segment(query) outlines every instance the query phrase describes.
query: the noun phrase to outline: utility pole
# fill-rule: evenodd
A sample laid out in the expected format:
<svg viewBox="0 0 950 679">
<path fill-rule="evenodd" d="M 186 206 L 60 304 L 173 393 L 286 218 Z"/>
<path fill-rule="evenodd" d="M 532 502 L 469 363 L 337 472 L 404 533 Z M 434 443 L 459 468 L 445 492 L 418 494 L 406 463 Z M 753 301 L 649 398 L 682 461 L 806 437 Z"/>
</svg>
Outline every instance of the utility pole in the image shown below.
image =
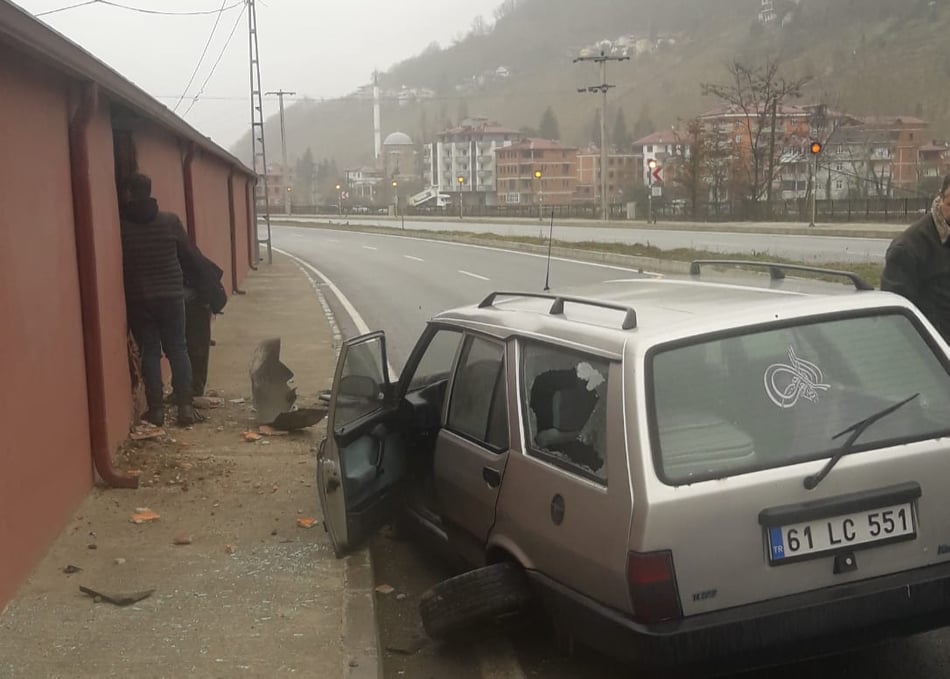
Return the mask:
<svg viewBox="0 0 950 679">
<path fill-rule="evenodd" d="M 288 165 L 285 131 L 284 104 L 284 96 L 294 96 L 296 92 L 279 90 L 264 93 L 268 96 L 273 95 L 279 97 L 280 124 L 282 151 L 283 175 L 284 212 L 289 216 L 291 213 L 291 195 L 290 172 Z"/>
<path fill-rule="evenodd" d="M 259 246 L 262 242 L 267 244 L 268 264 L 272 263 L 272 241 L 268 186 L 268 171 L 266 154 L 258 45 L 255 0 L 247 0 L 249 23 L 250 86 L 251 94 L 251 126 L 252 164 L 258 180 L 255 185 L 255 194 L 254 223 L 249 227 L 254 229 L 258 246 L 258 252 L 254 253 L 255 260 L 259 260 Z M 262 199 L 267 236 L 263 241 L 258 234 L 257 221 L 257 204 Z"/>
<path fill-rule="evenodd" d="M 607 222 L 609 215 L 607 188 L 607 169 L 608 163 L 606 122 L 607 112 L 607 96 L 609 89 L 615 87 L 607 83 L 607 63 L 613 61 L 627 61 L 630 57 L 620 56 L 611 56 L 602 51 L 599 56 L 587 57 L 578 57 L 573 60 L 574 63 L 591 61 L 601 65 L 601 84 L 577 89 L 581 93 L 602 93 L 602 102 L 600 119 L 601 133 L 601 155 L 600 186 L 602 219 Z"/>
</svg>

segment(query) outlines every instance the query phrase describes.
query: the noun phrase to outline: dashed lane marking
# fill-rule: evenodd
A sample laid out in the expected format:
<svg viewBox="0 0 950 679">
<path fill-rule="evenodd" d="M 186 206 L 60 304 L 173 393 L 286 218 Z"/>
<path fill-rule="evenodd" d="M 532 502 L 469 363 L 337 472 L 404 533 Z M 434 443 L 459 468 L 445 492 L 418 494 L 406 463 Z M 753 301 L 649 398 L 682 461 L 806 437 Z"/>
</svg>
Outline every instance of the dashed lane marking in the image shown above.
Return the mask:
<svg viewBox="0 0 950 679">
<path fill-rule="evenodd" d="M 458 273 L 467 276 L 477 279 L 485 281 L 489 281 L 490 279 L 486 277 L 473 273 L 463 270 L 458 270 Z"/>
</svg>

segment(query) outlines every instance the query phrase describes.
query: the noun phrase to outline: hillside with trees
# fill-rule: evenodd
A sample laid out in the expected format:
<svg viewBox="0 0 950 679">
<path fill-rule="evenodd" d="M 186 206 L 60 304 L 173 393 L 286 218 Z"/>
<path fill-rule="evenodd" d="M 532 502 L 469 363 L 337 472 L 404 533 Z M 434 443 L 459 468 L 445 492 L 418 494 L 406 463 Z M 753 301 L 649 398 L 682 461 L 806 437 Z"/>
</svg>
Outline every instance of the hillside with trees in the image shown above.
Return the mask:
<svg viewBox="0 0 950 679">
<path fill-rule="evenodd" d="M 381 73 L 383 135 L 400 129 L 420 144 L 468 115 L 489 117 L 509 127 L 546 137 L 558 134 L 563 143 L 577 147 L 599 142 L 598 97 L 576 92 L 579 87 L 599 83 L 599 69 L 591 63 L 572 63 L 583 50 L 614 50 L 631 58 L 610 66 L 609 81 L 614 84 L 607 113 L 608 143 L 627 142 L 690 119 L 720 103 L 704 92 L 703 84 L 728 82 L 728 65 L 739 59 L 752 64 L 774 59 L 788 80 L 805 82 L 796 101 L 821 104 L 855 115 L 912 115 L 929 120 L 933 137 L 950 136 L 950 43 L 943 37 L 950 32 L 950 9 L 944 1 L 914 0 L 774 0 L 776 19 L 764 25 L 759 20 L 760 0 L 546 0 L 504 0 L 490 19 L 476 21 L 468 33 L 447 46 L 434 45 Z M 287 110 L 288 149 L 298 161 L 309 147 L 315 163 L 344 169 L 373 161 L 372 97 L 356 94 L 333 101 L 296 100 Z M 280 148 L 277 120 L 267 121 L 268 149 Z M 235 153 L 248 160 L 250 143 L 247 136 L 234 146 Z"/>
</svg>

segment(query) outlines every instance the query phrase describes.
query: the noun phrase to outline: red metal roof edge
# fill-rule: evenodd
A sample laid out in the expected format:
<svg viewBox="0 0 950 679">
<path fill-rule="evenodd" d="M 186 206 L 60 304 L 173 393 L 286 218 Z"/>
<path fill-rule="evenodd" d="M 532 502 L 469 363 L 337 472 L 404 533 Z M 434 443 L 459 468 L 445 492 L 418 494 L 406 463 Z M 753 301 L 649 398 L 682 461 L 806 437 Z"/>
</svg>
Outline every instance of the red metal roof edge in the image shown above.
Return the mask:
<svg viewBox="0 0 950 679">
<path fill-rule="evenodd" d="M 0 43 L 37 58 L 48 65 L 76 79 L 95 82 L 107 94 L 145 117 L 188 140 L 251 177 L 255 177 L 255 172 L 235 156 L 202 134 L 153 97 L 72 41 L 17 6 L 5 0 L 0 0 Z"/>
</svg>

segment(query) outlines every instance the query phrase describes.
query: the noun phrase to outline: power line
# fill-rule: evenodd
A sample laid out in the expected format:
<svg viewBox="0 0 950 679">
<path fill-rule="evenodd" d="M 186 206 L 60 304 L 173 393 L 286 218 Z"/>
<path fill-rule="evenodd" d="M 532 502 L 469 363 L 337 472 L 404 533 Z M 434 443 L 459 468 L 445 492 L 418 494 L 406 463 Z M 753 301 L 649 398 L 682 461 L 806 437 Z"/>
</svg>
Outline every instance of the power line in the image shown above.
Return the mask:
<svg viewBox="0 0 950 679">
<path fill-rule="evenodd" d="M 126 10 L 145 14 L 167 16 L 199 16 L 216 14 L 232 9 L 245 4 L 245 0 L 241 0 L 218 10 L 196 11 L 182 11 L 178 12 L 172 11 L 154 10 L 126 5 L 108 0 L 86 0 L 88 1 L 34 14 L 38 17 L 73 9 L 94 4 L 100 4 Z"/>
<path fill-rule="evenodd" d="M 192 84 L 202 63 L 214 36 L 224 11 L 224 7 L 227 0 L 222 0 L 222 5 L 217 14 L 209 36 L 188 82 L 182 92 L 173 109 L 175 113 L 177 110 Z"/>
<path fill-rule="evenodd" d="M 61 12 L 92 4 L 95 4 L 99 2 L 99 0 L 86 0 L 88 1 L 76 4 L 42 12 L 36 14 L 33 16 L 39 17 Z"/>
<path fill-rule="evenodd" d="M 182 115 L 183 118 L 187 116 L 193 106 L 199 99 L 203 93 L 206 86 L 210 80 L 214 73 L 230 43 L 241 20 L 244 14 L 244 10 L 242 10 L 234 24 L 228 37 L 210 71 L 198 91 L 193 98 L 191 103 L 188 108 Z"/>
</svg>

